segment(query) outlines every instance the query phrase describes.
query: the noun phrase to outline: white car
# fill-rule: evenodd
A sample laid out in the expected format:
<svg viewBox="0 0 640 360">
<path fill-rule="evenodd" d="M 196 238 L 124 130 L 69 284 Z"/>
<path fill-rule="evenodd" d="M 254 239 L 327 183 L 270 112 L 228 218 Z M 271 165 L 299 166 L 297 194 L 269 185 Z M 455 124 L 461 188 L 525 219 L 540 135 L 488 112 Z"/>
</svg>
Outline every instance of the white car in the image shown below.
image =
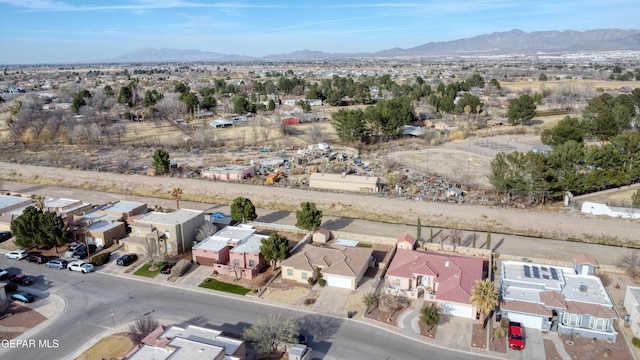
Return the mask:
<svg viewBox="0 0 640 360">
<path fill-rule="evenodd" d="M 15 251 L 11 251 L 6 254 L 5 257 L 9 259 L 13 259 L 20 260 L 26 258 L 28 255 L 26 251 L 24 250 L 13 250 Z"/>
<path fill-rule="evenodd" d="M 78 271 L 83 273 L 84 274 L 95 271 L 93 265 L 86 263 L 83 261 L 77 260 L 79 261 L 73 261 L 68 264 L 67 268 L 71 271 Z"/>
</svg>

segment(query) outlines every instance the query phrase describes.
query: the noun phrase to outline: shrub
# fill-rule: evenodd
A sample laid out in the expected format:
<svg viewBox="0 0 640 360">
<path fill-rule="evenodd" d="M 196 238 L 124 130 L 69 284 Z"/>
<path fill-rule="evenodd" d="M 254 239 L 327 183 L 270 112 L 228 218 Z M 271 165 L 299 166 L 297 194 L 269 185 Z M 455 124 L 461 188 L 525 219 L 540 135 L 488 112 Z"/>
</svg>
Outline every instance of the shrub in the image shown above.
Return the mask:
<svg viewBox="0 0 640 360">
<path fill-rule="evenodd" d="M 307 305 L 311 305 L 315 303 L 315 299 L 313 298 L 307 298 L 306 300 L 305 298 L 304 304 Z"/>
<path fill-rule="evenodd" d="M 505 338 L 506 336 L 506 331 L 502 328 L 497 328 L 494 333 L 494 337 L 500 339 Z"/>
<path fill-rule="evenodd" d="M 324 278 L 320 278 L 318 281 L 318 283 L 320 287 L 324 287 L 326 284 L 326 280 Z"/>
<path fill-rule="evenodd" d="M 179 277 L 183 275 L 190 269 L 191 265 L 191 261 L 187 259 L 183 259 L 179 261 L 178 261 L 174 267 L 172 269 L 172 276 Z"/>
<path fill-rule="evenodd" d="M 92 263 L 97 266 L 100 266 L 105 264 L 109 261 L 111 253 L 109 252 L 103 252 L 95 255 L 91 257 L 91 263 Z"/>
<path fill-rule="evenodd" d="M 636 337 L 635 337 L 632 339 L 632 343 L 635 347 L 640 348 L 640 338 Z"/>
<path fill-rule="evenodd" d="M 310 285 L 314 285 L 316 281 L 316 279 L 312 277 L 311 277 L 307 279 L 308 284 Z"/>
<path fill-rule="evenodd" d="M 502 318 L 500 322 L 501 327 L 502 329 L 506 329 L 508 328 L 509 320 L 508 318 Z"/>
</svg>

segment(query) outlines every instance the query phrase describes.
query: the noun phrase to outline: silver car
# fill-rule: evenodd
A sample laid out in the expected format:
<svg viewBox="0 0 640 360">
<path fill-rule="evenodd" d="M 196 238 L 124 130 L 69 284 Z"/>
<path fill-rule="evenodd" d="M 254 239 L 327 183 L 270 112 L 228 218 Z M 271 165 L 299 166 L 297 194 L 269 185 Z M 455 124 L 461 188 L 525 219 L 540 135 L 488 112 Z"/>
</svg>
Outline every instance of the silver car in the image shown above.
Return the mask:
<svg viewBox="0 0 640 360">
<path fill-rule="evenodd" d="M 84 274 L 95 271 L 93 265 L 83 262 L 85 261 L 76 260 L 78 261 L 73 261 L 68 264 L 67 268 L 71 271 L 78 271 L 83 273 Z"/>
<path fill-rule="evenodd" d="M 9 259 L 13 259 L 20 260 L 26 258 L 28 255 L 26 251 L 24 250 L 14 250 L 9 252 L 4 256 Z"/>
</svg>

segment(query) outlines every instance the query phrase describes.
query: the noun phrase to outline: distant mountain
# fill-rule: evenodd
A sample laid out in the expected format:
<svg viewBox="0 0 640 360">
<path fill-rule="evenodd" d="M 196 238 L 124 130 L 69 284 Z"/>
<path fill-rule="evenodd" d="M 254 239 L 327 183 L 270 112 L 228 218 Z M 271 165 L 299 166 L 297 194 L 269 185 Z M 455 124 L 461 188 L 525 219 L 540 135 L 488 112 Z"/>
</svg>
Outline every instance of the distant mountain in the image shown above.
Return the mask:
<svg viewBox="0 0 640 360">
<path fill-rule="evenodd" d="M 193 49 L 182 50 L 178 49 L 145 49 L 132 52 L 104 61 L 111 63 L 152 63 L 175 62 L 204 62 L 250 60 L 255 58 L 239 55 L 230 55 L 204 51 Z"/>
<path fill-rule="evenodd" d="M 640 51 L 640 30 L 625 30 L 615 29 L 591 30 L 582 32 L 576 31 L 544 31 L 528 33 L 515 29 L 507 32 L 496 32 L 471 38 L 442 42 L 433 42 L 407 49 L 399 48 L 377 52 L 373 55 L 382 57 L 405 56 L 452 55 L 485 54 L 530 54 L 542 52 L 547 53 L 561 53 L 587 51 L 607 51 L 630 50 Z"/>
<path fill-rule="evenodd" d="M 500 32 L 452 41 L 432 42 L 407 49 L 395 48 L 372 53 L 328 53 L 320 51 L 304 50 L 283 54 L 268 55 L 263 57 L 254 57 L 239 55 L 231 55 L 195 50 L 161 49 L 147 49 L 125 54 L 103 62 L 128 63 L 192 62 L 239 61 L 264 61 L 311 60 L 377 57 L 385 58 L 457 55 L 484 55 L 554 53 L 570 53 L 588 51 L 640 51 L 640 30 L 603 29 L 584 31 L 542 31 L 528 33 L 517 29 L 505 32 Z"/>
</svg>

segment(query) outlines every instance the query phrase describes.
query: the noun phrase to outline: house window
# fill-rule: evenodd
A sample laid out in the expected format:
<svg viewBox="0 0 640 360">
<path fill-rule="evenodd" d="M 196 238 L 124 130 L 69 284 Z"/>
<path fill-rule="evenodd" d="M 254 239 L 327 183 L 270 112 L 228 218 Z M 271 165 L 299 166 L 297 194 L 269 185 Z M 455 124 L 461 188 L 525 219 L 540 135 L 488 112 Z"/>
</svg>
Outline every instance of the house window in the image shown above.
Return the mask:
<svg viewBox="0 0 640 360">
<path fill-rule="evenodd" d="M 287 276 L 293 276 L 293 270 L 292 268 L 288 268 L 287 271 Z"/>
<path fill-rule="evenodd" d="M 580 316 L 575 314 L 572 314 L 564 313 L 563 318 L 563 322 L 562 320 L 563 325 L 574 326 L 578 326 L 579 324 L 579 320 Z"/>
<path fill-rule="evenodd" d="M 608 321 L 605 321 L 605 319 L 592 317 L 590 319 L 589 326 L 591 329 L 603 331 L 608 329 Z"/>
<path fill-rule="evenodd" d="M 234 259 L 233 262 L 234 266 L 239 266 L 240 264 L 240 263 L 239 259 Z"/>
<path fill-rule="evenodd" d="M 302 272 L 301 275 L 301 279 L 306 280 L 308 275 L 307 274 L 306 272 Z"/>
<path fill-rule="evenodd" d="M 401 285 L 401 279 L 395 279 L 395 285 L 396 287 L 400 287 Z"/>
<path fill-rule="evenodd" d="M 252 267 L 255 265 L 255 261 L 253 260 L 249 260 L 249 266 Z"/>
</svg>

